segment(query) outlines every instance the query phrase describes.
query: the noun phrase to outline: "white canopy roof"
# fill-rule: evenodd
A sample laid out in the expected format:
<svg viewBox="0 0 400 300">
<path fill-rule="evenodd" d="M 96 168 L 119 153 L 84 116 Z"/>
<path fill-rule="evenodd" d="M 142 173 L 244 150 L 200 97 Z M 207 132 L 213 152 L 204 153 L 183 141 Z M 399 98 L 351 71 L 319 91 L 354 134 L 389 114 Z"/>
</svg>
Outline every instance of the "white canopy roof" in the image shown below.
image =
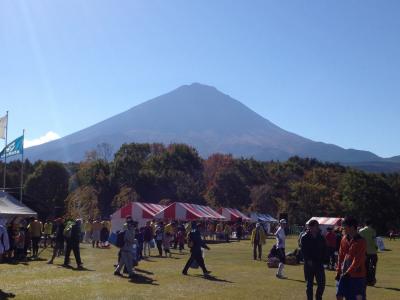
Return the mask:
<svg viewBox="0 0 400 300">
<path fill-rule="evenodd" d="M 12 196 L 6 192 L 0 191 L 0 219 L 10 219 L 14 217 L 36 217 L 37 213 L 28 207 L 21 203 L 16 199 Z"/>
</svg>

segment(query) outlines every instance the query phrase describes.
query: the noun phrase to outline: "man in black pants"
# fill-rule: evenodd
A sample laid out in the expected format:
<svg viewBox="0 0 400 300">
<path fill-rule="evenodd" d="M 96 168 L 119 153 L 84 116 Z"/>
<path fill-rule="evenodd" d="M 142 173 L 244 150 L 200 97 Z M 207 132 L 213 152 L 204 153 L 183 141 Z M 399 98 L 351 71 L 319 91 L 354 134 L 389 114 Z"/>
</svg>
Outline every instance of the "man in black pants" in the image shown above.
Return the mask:
<svg viewBox="0 0 400 300">
<path fill-rule="evenodd" d="M 191 249 L 191 255 L 184 268 L 182 272 L 183 275 L 187 275 L 187 272 L 193 261 L 196 261 L 202 270 L 204 275 L 205 276 L 209 275 L 211 272 L 206 269 L 203 257 L 201 248 L 204 248 L 210 250 L 210 249 L 204 242 L 201 237 L 201 235 L 197 228 L 197 224 L 194 222 L 192 222 L 191 227 L 191 231 L 188 236 L 188 245 Z"/>
<path fill-rule="evenodd" d="M 325 273 L 323 264 L 326 259 L 327 253 L 327 248 L 325 238 L 321 235 L 318 221 L 312 220 L 308 223 L 309 229 L 306 234 L 303 235 L 301 239 L 301 248 L 304 258 L 304 274 L 307 286 L 306 292 L 308 300 L 313 300 L 313 288 L 314 276 L 317 283 L 316 300 L 322 300 L 323 293 L 325 288 Z"/>
<path fill-rule="evenodd" d="M 81 220 L 77 219 L 73 225 L 72 225 L 70 237 L 66 237 L 66 249 L 65 258 L 63 266 L 65 267 L 69 267 L 71 250 L 73 251 L 74 255 L 77 265 L 78 269 L 83 269 L 83 266 L 80 255 L 80 251 L 79 247 L 81 232 Z"/>
</svg>

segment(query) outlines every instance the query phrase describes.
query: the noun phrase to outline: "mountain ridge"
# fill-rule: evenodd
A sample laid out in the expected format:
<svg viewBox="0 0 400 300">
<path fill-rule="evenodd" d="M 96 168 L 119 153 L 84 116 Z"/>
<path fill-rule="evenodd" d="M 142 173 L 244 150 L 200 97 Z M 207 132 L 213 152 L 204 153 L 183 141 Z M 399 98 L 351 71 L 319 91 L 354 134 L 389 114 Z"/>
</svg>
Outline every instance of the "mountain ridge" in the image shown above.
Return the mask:
<svg viewBox="0 0 400 300">
<path fill-rule="evenodd" d="M 196 83 L 184 85 L 167 93 L 144 102 L 109 118 L 57 140 L 44 144 L 26 149 L 26 156 L 32 160 L 43 159 L 43 160 L 78 161 L 82 160 L 86 151 L 95 148 L 97 144 L 104 142 L 111 144 L 116 151 L 122 143 L 137 142 L 186 143 L 195 147 L 204 158 L 215 152 L 231 153 L 235 156 L 253 157 L 262 160 L 285 160 L 291 156 L 313 157 L 323 161 L 346 163 L 384 161 L 386 160 L 368 151 L 342 148 L 333 144 L 312 141 L 299 135 L 285 130 L 271 122 L 232 97 L 221 92 L 214 87 Z"/>
</svg>

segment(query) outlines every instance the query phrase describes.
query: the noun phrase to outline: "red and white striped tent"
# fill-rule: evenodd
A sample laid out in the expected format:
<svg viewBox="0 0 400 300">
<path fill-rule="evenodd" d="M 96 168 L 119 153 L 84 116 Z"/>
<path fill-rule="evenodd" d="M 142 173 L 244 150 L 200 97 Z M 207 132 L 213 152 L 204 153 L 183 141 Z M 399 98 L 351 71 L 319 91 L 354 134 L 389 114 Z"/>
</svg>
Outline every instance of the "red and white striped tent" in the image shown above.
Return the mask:
<svg viewBox="0 0 400 300">
<path fill-rule="evenodd" d="M 241 219 L 241 220 L 246 221 L 251 221 L 251 219 L 237 209 L 231 208 L 221 208 L 216 211 L 227 219 L 225 220 L 227 221 L 235 222 L 237 221 Z"/>
<path fill-rule="evenodd" d="M 199 220 L 215 220 L 222 221 L 227 219 L 211 208 L 207 206 L 185 203 L 178 202 L 174 202 L 164 209 L 155 215 L 155 219 L 166 220 L 186 221 Z"/>
<path fill-rule="evenodd" d="M 135 202 L 131 202 L 118 210 L 111 215 L 111 219 L 112 231 L 115 232 L 122 229 L 127 217 L 131 216 L 133 220 L 138 222 L 140 226 L 144 226 L 147 221 L 154 219 L 155 215 L 166 207 L 166 206 L 158 204 L 147 203 Z"/>
<path fill-rule="evenodd" d="M 308 220 L 306 224 L 310 224 L 308 223 L 312 220 L 317 220 L 320 225 L 319 226 L 323 233 L 325 233 L 329 227 L 333 228 L 341 226 L 343 220 L 342 218 L 332 217 L 334 218 L 328 217 L 313 217 L 309 220 Z"/>
</svg>

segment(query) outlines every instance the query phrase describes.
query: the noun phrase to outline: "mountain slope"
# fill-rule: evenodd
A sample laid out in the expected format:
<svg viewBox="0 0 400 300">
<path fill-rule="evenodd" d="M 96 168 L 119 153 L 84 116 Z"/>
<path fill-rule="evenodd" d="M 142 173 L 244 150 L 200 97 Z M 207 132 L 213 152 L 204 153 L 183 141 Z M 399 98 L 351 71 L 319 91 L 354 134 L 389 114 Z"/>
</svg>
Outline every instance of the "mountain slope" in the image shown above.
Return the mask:
<svg viewBox="0 0 400 300">
<path fill-rule="evenodd" d="M 164 143 L 179 142 L 191 144 L 198 149 L 203 157 L 216 152 L 231 153 L 236 156 L 253 157 L 264 160 L 284 160 L 291 156 L 296 155 L 307 157 L 314 157 L 323 161 L 340 162 L 345 163 L 379 161 L 383 159 L 370 152 L 351 149 L 347 150 L 334 145 L 317 142 L 310 140 L 284 130 L 257 114 L 238 101 L 212 87 L 195 83 L 180 87 L 173 91 L 143 103 L 125 112 L 58 140 L 27 149 L 25 154 L 32 160 L 42 159 L 46 160 L 77 161 L 83 159 L 85 151 L 95 148 L 97 144 L 104 142 L 111 144 L 116 151 L 122 143 L 135 142 L 160 142 Z"/>
</svg>

